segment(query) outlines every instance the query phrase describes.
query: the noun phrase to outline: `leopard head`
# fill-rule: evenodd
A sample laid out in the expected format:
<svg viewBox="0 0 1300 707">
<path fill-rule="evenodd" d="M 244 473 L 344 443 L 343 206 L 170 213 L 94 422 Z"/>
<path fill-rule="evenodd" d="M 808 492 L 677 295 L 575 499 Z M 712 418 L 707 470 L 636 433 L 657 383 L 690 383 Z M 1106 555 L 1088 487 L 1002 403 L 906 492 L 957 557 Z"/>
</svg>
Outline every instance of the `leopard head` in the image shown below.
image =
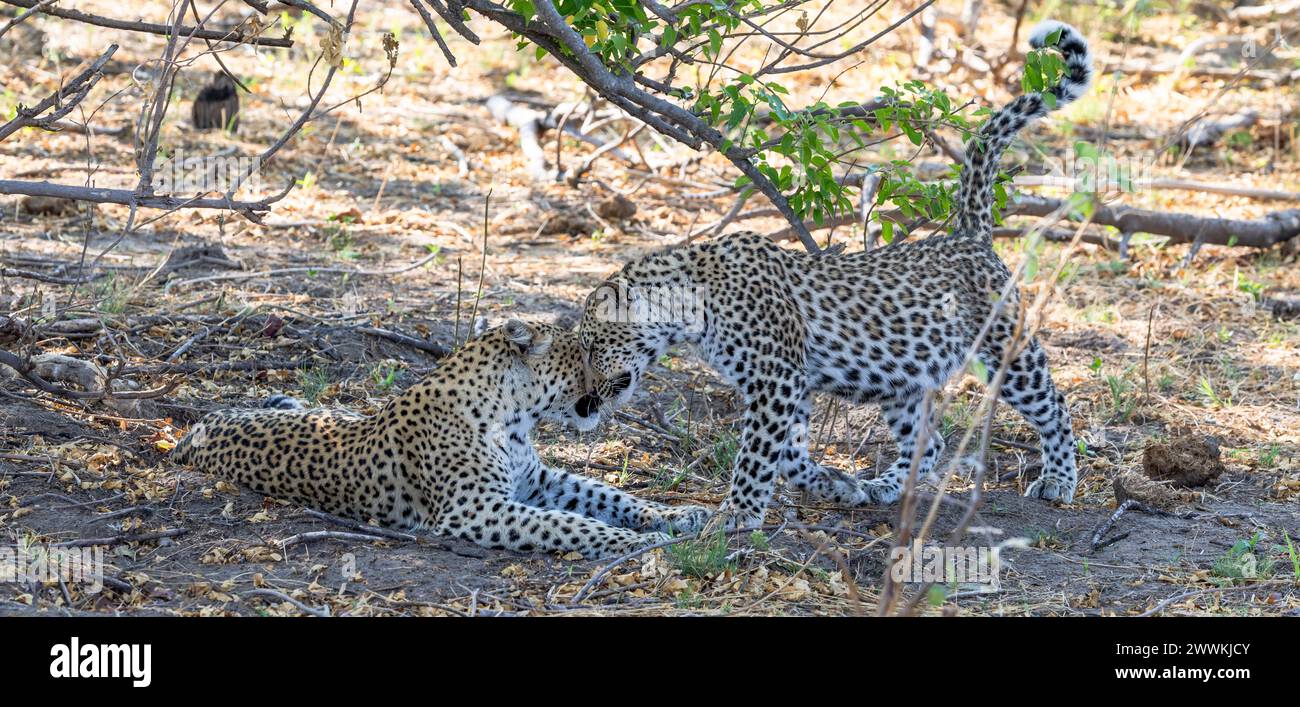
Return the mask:
<svg viewBox="0 0 1300 707">
<path fill-rule="evenodd" d="M 661 317 L 653 294 L 628 286 L 618 280 L 609 280 L 596 289 L 586 300 L 578 334 L 586 375 L 586 396 L 578 400 L 575 414 L 620 407 L 629 401 L 646 370 L 671 346 L 682 338 L 683 324 L 671 318 Z"/>
<path fill-rule="evenodd" d="M 551 325 L 525 322 L 513 319 L 498 328 L 516 361 L 528 372 L 526 387 L 531 402 L 536 404 L 542 418 L 573 426 L 580 431 L 592 430 L 598 423 L 601 415 L 597 409 L 584 409 L 580 412 L 578 403 L 586 396 L 585 379 L 581 352 L 576 334 Z M 492 336 L 490 329 L 484 336 Z"/>
</svg>

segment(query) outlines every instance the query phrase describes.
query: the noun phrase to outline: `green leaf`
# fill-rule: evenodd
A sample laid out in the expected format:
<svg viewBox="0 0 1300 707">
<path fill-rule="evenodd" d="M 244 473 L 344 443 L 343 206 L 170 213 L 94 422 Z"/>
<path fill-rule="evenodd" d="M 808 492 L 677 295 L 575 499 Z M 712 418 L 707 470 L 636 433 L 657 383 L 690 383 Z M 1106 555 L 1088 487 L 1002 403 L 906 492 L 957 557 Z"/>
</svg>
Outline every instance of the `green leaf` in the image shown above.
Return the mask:
<svg viewBox="0 0 1300 707">
<path fill-rule="evenodd" d="M 677 42 L 678 36 L 676 28 L 671 25 L 666 25 L 661 37 L 660 46 L 666 48 L 673 46 Z"/>
<path fill-rule="evenodd" d="M 899 125 L 913 144 L 918 146 L 922 144 L 924 138 L 921 132 L 914 127 L 910 122 L 904 122 Z"/>
</svg>

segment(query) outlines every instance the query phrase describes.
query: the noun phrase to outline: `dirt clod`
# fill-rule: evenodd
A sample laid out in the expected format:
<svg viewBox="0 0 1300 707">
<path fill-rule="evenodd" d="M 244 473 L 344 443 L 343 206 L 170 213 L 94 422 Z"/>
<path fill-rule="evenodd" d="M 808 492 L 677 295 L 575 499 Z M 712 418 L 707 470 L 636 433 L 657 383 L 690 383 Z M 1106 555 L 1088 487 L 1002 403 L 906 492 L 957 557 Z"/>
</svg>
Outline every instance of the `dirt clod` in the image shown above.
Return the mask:
<svg viewBox="0 0 1300 707">
<path fill-rule="evenodd" d="M 1189 492 L 1174 488 L 1167 482 L 1154 481 L 1134 471 L 1123 472 L 1113 479 L 1112 484 L 1117 506 L 1130 499 L 1135 500 L 1145 505 L 1163 510 L 1170 511 L 1180 504 L 1189 501 Z"/>
<path fill-rule="evenodd" d="M 42 196 L 27 196 L 21 200 L 21 209 L 25 212 L 34 216 L 58 217 L 59 218 L 75 216 L 79 213 L 80 208 L 77 201 L 62 198 Z"/>
<path fill-rule="evenodd" d="M 621 220 L 631 218 L 636 212 L 637 208 L 635 203 L 620 194 L 615 194 L 600 202 L 596 208 L 598 214 L 603 218 L 608 219 Z"/>
<path fill-rule="evenodd" d="M 577 213 L 570 213 L 560 212 L 549 217 L 545 220 L 540 230 L 540 235 L 550 235 L 565 234 L 577 237 L 584 237 L 592 232 L 596 228 L 596 224 L 589 219 Z"/>
<path fill-rule="evenodd" d="M 1181 433 L 1168 444 L 1152 443 L 1146 448 L 1143 455 L 1143 471 L 1148 478 L 1155 480 L 1168 480 L 1179 486 L 1186 487 L 1202 486 L 1220 475 L 1226 470 L 1220 458 L 1220 450 L 1216 438 Z"/>
</svg>

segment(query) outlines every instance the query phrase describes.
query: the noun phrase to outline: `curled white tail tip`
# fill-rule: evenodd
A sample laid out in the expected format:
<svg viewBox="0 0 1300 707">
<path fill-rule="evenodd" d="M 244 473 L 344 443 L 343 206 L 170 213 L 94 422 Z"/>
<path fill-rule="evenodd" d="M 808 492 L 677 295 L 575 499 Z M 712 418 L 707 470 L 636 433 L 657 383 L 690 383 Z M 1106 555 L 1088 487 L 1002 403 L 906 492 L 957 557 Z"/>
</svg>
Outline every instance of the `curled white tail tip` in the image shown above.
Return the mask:
<svg viewBox="0 0 1300 707">
<path fill-rule="evenodd" d="M 1048 19 L 1041 22 L 1035 26 L 1030 35 L 1029 40 L 1030 45 L 1036 48 L 1043 47 L 1048 36 L 1059 29 L 1065 30 L 1064 34 L 1072 33 L 1078 35 L 1078 31 L 1068 24 L 1060 21 Z"/>
</svg>

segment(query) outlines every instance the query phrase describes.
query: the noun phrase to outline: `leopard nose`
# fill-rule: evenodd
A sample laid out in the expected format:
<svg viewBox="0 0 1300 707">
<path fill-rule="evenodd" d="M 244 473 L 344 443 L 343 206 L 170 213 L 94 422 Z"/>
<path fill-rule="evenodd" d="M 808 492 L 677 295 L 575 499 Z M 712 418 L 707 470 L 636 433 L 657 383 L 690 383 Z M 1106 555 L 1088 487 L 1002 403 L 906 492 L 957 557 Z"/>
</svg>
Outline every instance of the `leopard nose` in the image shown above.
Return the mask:
<svg viewBox="0 0 1300 707">
<path fill-rule="evenodd" d="M 589 393 L 584 395 L 575 402 L 575 411 L 579 417 L 590 417 L 598 411 L 600 404 L 600 397 L 593 393 Z"/>
</svg>

